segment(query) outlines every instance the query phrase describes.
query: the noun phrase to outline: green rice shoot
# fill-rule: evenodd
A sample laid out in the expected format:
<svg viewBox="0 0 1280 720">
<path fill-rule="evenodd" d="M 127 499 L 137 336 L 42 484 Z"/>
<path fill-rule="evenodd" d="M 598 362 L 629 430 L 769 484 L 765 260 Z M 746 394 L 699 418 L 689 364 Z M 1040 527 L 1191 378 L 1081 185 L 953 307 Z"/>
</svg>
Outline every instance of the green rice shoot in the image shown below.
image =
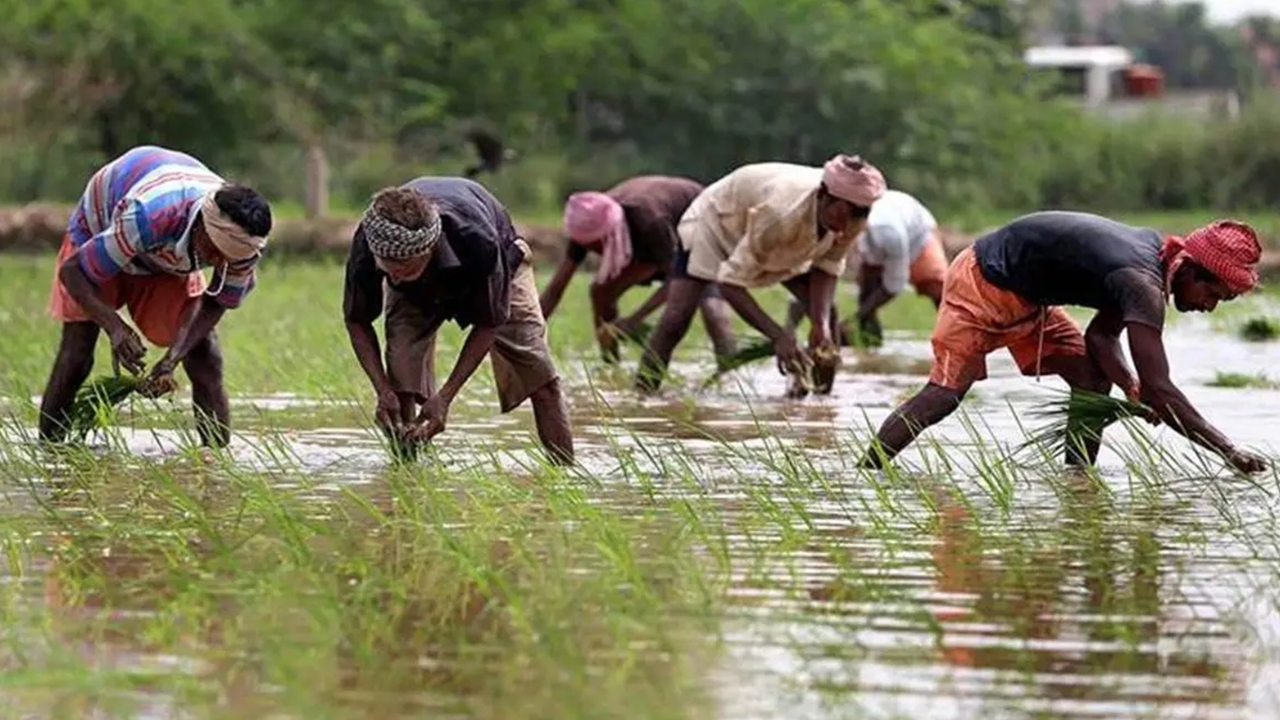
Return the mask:
<svg viewBox="0 0 1280 720">
<path fill-rule="evenodd" d="M 1028 415 L 1046 421 L 1038 429 L 1031 432 L 1027 440 L 1016 451 L 1020 453 L 1032 447 L 1043 448 L 1055 454 L 1063 454 L 1070 448 L 1078 448 L 1082 442 L 1099 439 L 1105 428 L 1123 419 L 1141 416 L 1149 411 L 1145 406 L 1127 399 L 1081 390 L 1063 391 L 1063 398 L 1040 404 L 1028 411 Z"/>
<path fill-rule="evenodd" d="M 1257 316 L 1249 319 L 1240 327 L 1239 334 L 1241 339 L 1252 342 L 1263 342 L 1275 340 L 1280 336 L 1280 321 L 1269 317 Z"/>
<path fill-rule="evenodd" d="M 642 322 L 638 324 L 633 332 L 620 334 L 621 339 L 629 343 L 642 347 L 646 346 L 649 337 L 653 330 L 653 326 L 649 323 Z"/>
<path fill-rule="evenodd" d="M 700 389 L 704 390 L 715 384 L 724 375 L 761 360 L 775 356 L 774 346 L 772 341 L 766 338 L 761 337 L 751 341 L 740 347 L 732 354 L 727 357 L 717 360 L 717 370 L 701 384 Z"/>
<path fill-rule="evenodd" d="M 142 382 L 142 378 L 130 376 L 104 375 L 87 382 L 78 392 L 68 411 L 67 422 L 68 438 L 75 442 L 83 442 L 89 432 L 112 425 L 116 407 L 132 396 Z"/>
</svg>

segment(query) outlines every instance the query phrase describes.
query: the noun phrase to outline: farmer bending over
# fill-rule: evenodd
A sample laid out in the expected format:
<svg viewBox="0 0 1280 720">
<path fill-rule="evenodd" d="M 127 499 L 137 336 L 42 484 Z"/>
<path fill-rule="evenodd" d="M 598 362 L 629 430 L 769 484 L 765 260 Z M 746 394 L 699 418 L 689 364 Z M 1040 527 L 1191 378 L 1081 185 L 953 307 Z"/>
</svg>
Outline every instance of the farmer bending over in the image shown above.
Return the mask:
<svg viewBox="0 0 1280 720">
<path fill-rule="evenodd" d="M 1106 394 L 1114 384 L 1152 409 L 1159 419 L 1193 441 L 1218 453 L 1241 472 L 1264 470 L 1265 460 L 1237 448 L 1199 414 L 1172 382 L 1162 336 L 1166 298 L 1171 293 L 1178 311 L 1209 311 L 1256 286 L 1260 246 L 1253 229 L 1235 221 L 1217 221 L 1182 238 L 1161 236 L 1155 230 L 1133 227 L 1088 213 L 1044 212 L 1024 216 L 978 240 L 957 257 L 948 271 L 942 305 L 932 340 L 935 358 L 927 387 L 888 416 L 862 463 L 873 468 L 897 454 L 923 430 L 950 415 L 973 383 L 986 377 L 985 356 L 998 348 L 1008 348 L 1024 374 L 1057 374 L 1073 388 Z M 1101 438 L 1083 438 L 1085 457 L 1074 446 L 1068 449 L 1067 462 L 1074 465 L 1094 464 Z M 1098 310 L 1084 334 L 1061 306 L 1071 304 Z M 1118 337 L 1125 329 L 1137 374 L 1129 371 Z"/>
<path fill-rule="evenodd" d="M 882 331 L 877 315 L 879 310 L 904 289 L 909 281 L 918 294 L 932 299 L 936 309 L 940 304 L 948 263 L 935 218 L 925 205 L 908 193 L 890 189 L 872 205 L 865 230 L 858 238 L 857 245 L 860 258 L 857 281 L 859 293 L 856 321 L 860 333 L 869 338 L 880 339 Z M 804 314 L 804 307 L 793 299 L 789 314 L 789 325 L 795 328 Z"/>
<path fill-rule="evenodd" d="M 833 348 L 832 330 L 835 320 L 833 301 L 838 276 L 843 272 L 846 257 L 872 206 L 885 190 L 885 181 L 879 170 L 855 156 L 838 155 L 821 168 L 775 162 L 752 164 L 740 167 L 711 185 L 694 200 L 677 227 L 682 242 L 672 266 L 672 279 L 664 312 L 648 343 L 636 382 L 638 389 L 649 392 L 658 390 L 675 347 L 687 331 L 693 314 L 707 287 L 718 285 L 721 294 L 745 321 L 772 340 L 780 370 L 796 377 L 811 363 L 808 354 L 798 346 L 792 332 L 769 317 L 747 290 L 782 283 L 806 308 L 812 322 L 809 349 Z"/>
<path fill-rule="evenodd" d="M 113 362 L 136 374 L 144 371 L 145 348 L 137 332 L 124 321 L 117 310 L 126 306 L 134 323 L 149 342 L 169 349 L 151 370 L 139 391 L 152 398 L 175 389 L 172 373 L 180 362 L 190 380 L 198 433 L 204 446 L 225 447 L 230 437 L 229 402 L 223 384 L 223 360 L 214 329 L 227 309 L 238 307 L 255 285 L 255 268 L 272 226 L 270 206 L 251 188 L 227 183 L 197 160 L 183 153 L 149 145 L 132 149 L 94 173 L 73 213 L 58 256 L 50 303 L 51 314 L 63 323 L 60 347 L 40 405 L 39 436 L 53 443 L 66 437 L 68 410 L 92 369 L 99 330 L 106 331 L 111 343 Z M 214 267 L 214 288 L 207 291 L 203 267 Z"/>
<path fill-rule="evenodd" d="M 506 414 L 530 398 L 540 439 L 555 463 L 566 464 L 573 462 L 573 442 L 557 372 L 552 364 L 527 244 L 519 237 L 505 208 L 479 184 L 465 178 L 425 177 L 377 193 L 358 224 L 347 263 L 343 305 L 346 324 L 354 352 L 377 394 L 376 421 L 386 431 L 409 441 L 425 442 L 444 430 L 451 403 L 487 355 L 491 357 L 502 412 Z M 448 379 L 437 390 L 434 378 L 434 347 L 438 328 L 449 319 L 470 330 Z M 385 369 L 373 323 L 384 311 L 384 278 L 386 282 L 384 328 L 386 337 Z"/>
<path fill-rule="evenodd" d="M 600 263 L 590 290 L 594 328 L 606 362 L 617 362 L 619 336 L 634 334 L 643 320 L 667 300 L 672 260 L 680 245 L 676 229 L 681 216 L 704 187 L 692 180 L 678 177 L 639 176 L 624 181 L 606 192 L 579 192 L 569 197 L 564 210 L 564 227 L 570 238 L 568 252 L 540 298 L 544 317 L 550 318 L 579 265 L 593 252 L 600 253 Z M 728 357 L 734 350 L 729 309 L 714 285 L 706 288 L 700 302 L 703 321 L 718 358 Z M 633 313 L 619 321 L 617 302 L 627 289 L 656 281 L 662 285 Z"/>
</svg>

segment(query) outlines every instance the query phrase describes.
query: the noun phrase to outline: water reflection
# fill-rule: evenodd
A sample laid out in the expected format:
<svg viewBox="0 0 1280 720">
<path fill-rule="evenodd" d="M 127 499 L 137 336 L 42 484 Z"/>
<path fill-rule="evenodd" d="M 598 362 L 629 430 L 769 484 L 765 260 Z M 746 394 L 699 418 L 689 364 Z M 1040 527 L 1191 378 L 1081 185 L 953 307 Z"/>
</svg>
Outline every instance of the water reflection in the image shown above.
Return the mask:
<svg viewBox="0 0 1280 720">
<path fill-rule="evenodd" d="M 727 658 L 716 666 L 724 717 L 919 717 L 1277 716 L 1265 688 L 1280 686 L 1276 670 L 1277 635 L 1248 652 L 1250 631 L 1277 624 L 1276 574 L 1280 564 L 1274 478 L 1254 487 L 1198 477 L 1169 477 L 1147 487 L 1128 474 L 1116 446 L 1105 451 L 1102 477 L 1018 475 L 1003 505 L 984 477 L 963 464 L 894 480 L 851 470 L 849 455 L 902 395 L 923 382 L 928 343 L 899 341 L 874 356 L 849 356 L 832 398 L 781 401 L 786 382 L 767 363 L 740 371 L 707 393 L 673 392 L 643 400 L 628 392 L 626 374 L 599 372 L 572 384 L 571 411 L 584 471 L 605 485 L 584 494 L 586 502 L 650 513 L 647 495 L 692 497 L 709 504 L 723 524 L 723 551 L 731 570 L 726 626 Z M 178 539 L 106 539 L 79 486 L 54 484 L 41 488 L 38 502 L 20 491 L 2 514 L 29 522 L 52 510 L 65 525 L 35 537 L 38 563 L 26 571 L 45 580 L 26 600 L 51 614 L 55 645 L 78 651 L 81 661 L 109 659 L 123 669 L 195 678 L 191 694 L 210 683 L 247 717 L 267 715 L 269 685 L 246 660 L 211 653 L 223 629 L 211 622 L 180 638 L 147 635 L 155 615 L 181 607 L 181 587 L 151 583 L 178 556 L 189 557 L 193 574 L 208 568 L 210 549 Z M 394 477 L 357 401 L 333 405 L 280 396 L 242 401 L 243 431 L 230 451 L 243 472 L 263 472 L 273 485 L 326 509 L 352 491 L 381 516 L 364 515 L 364 571 L 394 576 L 407 572 L 393 526 L 411 520 L 393 500 Z M 342 589 L 345 601 L 367 603 L 395 631 L 370 636 L 362 624 L 335 626 L 333 644 L 308 662 L 318 677 L 331 678 L 356 715 L 457 712 L 450 699 L 421 691 L 460 683 L 455 658 L 424 652 L 422 619 L 440 615 L 415 597 L 360 597 Z M 496 417 L 489 402 L 473 397 L 455 409 L 449 441 L 439 447 L 445 474 L 489 465 L 534 488 L 526 449 L 534 429 L 527 409 Z M 213 467 L 179 455 L 184 438 L 170 430 L 138 428 L 120 434 L 128 451 L 184 487 L 205 512 L 232 513 L 238 501 Z M 1174 368 L 1193 400 L 1231 435 L 1247 442 L 1270 441 L 1280 409 L 1280 391 L 1235 392 L 1203 387 L 1204 370 L 1188 362 Z M 1027 404 L 1043 394 L 995 357 L 991 376 L 969 406 L 992 438 L 1016 438 L 1019 426 L 1007 403 Z M 1250 373 L 1280 360 L 1280 349 L 1217 341 L 1214 362 L 1225 369 Z M 139 465 L 105 446 L 96 454 L 97 474 L 139 474 Z M 1207 345 L 1195 324 L 1172 334 L 1171 353 L 1192 358 Z M 930 433 L 952 448 L 974 441 L 958 417 Z M 168 711 L 169 700 L 142 692 L 128 698 L 139 718 Z M 461 625 L 473 625 L 489 598 L 478 592 L 457 605 Z M 38 707 L 87 716 L 95 707 L 82 700 Z M 28 472 L 7 456 L 0 467 L 12 487 Z M 708 366 L 701 360 L 676 369 L 689 378 L 702 378 Z M 484 641 L 471 638 L 477 668 L 487 661 Z M 487 562 L 502 565 L 504 546 L 496 542 Z M 128 499 L 97 493 L 95 503 L 122 504 Z M 931 452 L 924 442 L 908 456 L 913 462 Z M 156 508 L 155 527 L 166 528 L 164 509 Z"/>
</svg>

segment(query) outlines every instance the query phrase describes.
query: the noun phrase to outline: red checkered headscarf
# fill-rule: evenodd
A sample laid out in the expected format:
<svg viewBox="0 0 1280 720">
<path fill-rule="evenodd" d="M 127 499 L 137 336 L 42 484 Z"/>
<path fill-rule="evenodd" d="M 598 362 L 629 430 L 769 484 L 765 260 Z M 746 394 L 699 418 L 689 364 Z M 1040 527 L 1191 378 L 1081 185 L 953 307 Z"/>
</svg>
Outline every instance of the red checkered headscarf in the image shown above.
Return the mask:
<svg viewBox="0 0 1280 720">
<path fill-rule="evenodd" d="M 1231 292 L 1238 295 L 1253 289 L 1257 285 L 1259 277 L 1257 267 L 1261 254 L 1261 247 L 1256 233 L 1247 223 L 1231 220 L 1218 220 L 1195 230 L 1183 238 L 1172 236 L 1166 237 L 1161 253 L 1161 259 L 1166 269 L 1166 290 L 1171 283 L 1175 272 L 1187 258 L 1203 267 L 1225 283 Z"/>
</svg>

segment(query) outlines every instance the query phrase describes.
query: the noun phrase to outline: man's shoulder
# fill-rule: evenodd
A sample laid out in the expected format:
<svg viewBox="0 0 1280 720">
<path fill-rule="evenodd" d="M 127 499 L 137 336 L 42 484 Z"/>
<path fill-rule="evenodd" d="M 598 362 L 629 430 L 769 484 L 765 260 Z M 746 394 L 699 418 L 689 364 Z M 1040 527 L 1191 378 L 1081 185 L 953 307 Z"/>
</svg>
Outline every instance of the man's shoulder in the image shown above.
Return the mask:
<svg viewBox="0 0 1280 720">
<path fill-rule="evenodd" d="M 437 200 L 459 203 L 475 200 L 500 204 L 496 197 L 482 184 L 472 179 L 458 176 L 422 176 L 409 181 L 402 186 L 413 190 Z"/>
<path fill-rule="evenodd" d="M 624 206 L 635 205 L 649 206 L 654 198 L 677 198 L 690 201 L 706 188 L 698 181 L 682 176 L 654 175 L 640 175 L 628 178 L 616 184 L 605 193 Z"/>
</svg>

